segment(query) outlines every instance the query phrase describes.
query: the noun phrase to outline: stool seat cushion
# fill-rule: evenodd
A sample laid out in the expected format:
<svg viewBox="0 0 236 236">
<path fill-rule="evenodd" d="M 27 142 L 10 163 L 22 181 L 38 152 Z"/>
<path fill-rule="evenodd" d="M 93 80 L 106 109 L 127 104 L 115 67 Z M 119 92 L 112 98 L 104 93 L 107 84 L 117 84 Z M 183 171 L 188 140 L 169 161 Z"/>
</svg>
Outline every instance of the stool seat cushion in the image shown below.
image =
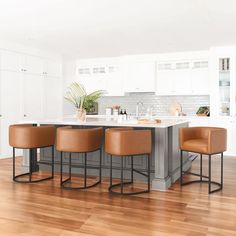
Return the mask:
<svg viewBox="0 0 236 236">
<path fill-rule="evenodd" d="M 180 128 L 179 133 L 180 131 L 180 149 L 186 151 L 195 152 L 205 154 L 212 154 L 221 153 L 227 150 L 227 130 L 223 128 L 213 127 L 190 127 L 188 128 Z"/>
<path fill-rule="evenodd" d="M 207 153 L 208 149 L 208 140 L 206 139 L 190 139 L 192 140 L 185 141 L 182 145 L 182 149 L 188 151 L 202 153 Z"/>
<path fill-rule="evenodd" d="M 16 148 L 21 148 L 25 149 L 36 148 L 44 147 L 53 146 L 55 142 L 55 130 L 56 132 L 55 126 L 48 125 L 42 126 L 34 126 L 30 124 L 19 124 L 15 125 L 11 125 L 9 128 L 9 145 Z"/>
</svg>

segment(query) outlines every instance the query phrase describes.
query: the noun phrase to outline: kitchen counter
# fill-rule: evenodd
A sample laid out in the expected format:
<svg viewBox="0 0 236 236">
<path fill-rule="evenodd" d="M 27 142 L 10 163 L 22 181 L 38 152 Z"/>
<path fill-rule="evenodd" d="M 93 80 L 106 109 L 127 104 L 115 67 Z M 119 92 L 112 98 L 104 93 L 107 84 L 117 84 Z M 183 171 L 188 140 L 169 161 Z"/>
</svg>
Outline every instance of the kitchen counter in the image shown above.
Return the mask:
<svg viewBox="0 0 236 236">
<path fill-rule="evenodd" d="M 100 116 L 88 116 L 84 122 L 78 121 L 74 118 L 67 118 L 55 120 L 39 120 L 23 121 L 20 123 L 33 123 L 41 125 L 45 124 L 62 125 L 66 125 L 93 126 L 105 126 L 114 127 L 118 126 L 123 127 L 127 127 L 131 126 L 133 127 L 154 128 L 166 128 L 187 122 L 187 120 L 183 118 L 181 119 L 176 119 L 175 117 L 171 118 L 165 118 L 161 119 L 161 123 L 151 124 L 138 124 L 137 120 L 128 120 L 119 122 L 118 123 L 117 118 L 110 116 L 112 117 Z"/>
<path fill-rule="evenodd" d="M 137 121 L 133 120 L 119 123 L 111 117 L 92 117 L 87 117 L 85 122 L 79 122 L 72 118 L 66 118 L 59 120 L 47 120 L 23 121 L 20 123 L 27 123 L 41 125 L 51 124 L 56 126 L 69 125 L 76 127 L 86 128 L 87 127 L 104 127 L 104 130 L 109 127 L 129 127 L 150 129 L 152 132 L 152 147 L 151 164 L 152 176 L 151 174 L 152 182 L 152 190 L 161 190 L 163 191 L 169 188 L 180 176 L 180 170 L 179 166 L 180 162 L 180 154 L 178 141 L 179 137 L 179 127 L 188 127 L 188 122 L 184 119 L 177 119 L 173 118 L 169 119 L 162 119 L 162 122 L 157 124 L 137 124 Z M 50 154 L 50 150 L 45 149 L 41 149 L 39 165 L 41 169 L 47 169 L 51 159 Z M 103 176 L 109 176 L 109 164 L 110 160 L 104 151 L 104 146 L 103 149 Z M 146 158 L 145 156 L 135 159 L 135 168 L 142 170 L 146 170 Z M 96 152 L 89 157 L 88 161 L 90 160 L 92 166 L 97 166 L 97 154 Z M 82 165 L 79 153 L 77 156 L 73 156 L 74 167 L 78 167 Z M 191 162 L 188 158 L 187 152 L 184 157 L 184 169 L 190 168 Z M 55 158 L 55 170 L 59 170 L 59 157 L 58 154 Z M 28 153 L 25 151 L 24 165 L 28 165 L 27 160 Z M 130 169 L 130 163 L 128 160 L 125 165 L 125 169 Z M 89 175 L 95 175 L 98 174 L 93 169 Z M 119 171 L 114 171 L 114 176 L 119 177 Z M 114 168 L 118 170 L 120 165 L 116 159 L 117 165 Z M 78 169 L 73 168 L 74 173 L 78 171 Z M 129 178 L 129 172 L 125 177 Z"/>
</svg>

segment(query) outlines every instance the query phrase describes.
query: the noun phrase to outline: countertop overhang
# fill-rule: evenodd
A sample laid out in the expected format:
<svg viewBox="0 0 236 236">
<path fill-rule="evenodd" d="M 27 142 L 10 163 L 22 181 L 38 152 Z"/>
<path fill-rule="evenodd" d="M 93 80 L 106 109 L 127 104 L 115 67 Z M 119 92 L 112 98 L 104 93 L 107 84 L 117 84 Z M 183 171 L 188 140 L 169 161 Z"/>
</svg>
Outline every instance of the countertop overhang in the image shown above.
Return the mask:
<svg viewBox="0 0 236 236">
<path fill-rule="evenodd" d="M 152 128 L 166 128 L 181 124 L 188 123 L 188 119 L 174 119 L 176 118 L 166 119 L 168 118 L 161 119 L 161 123 L 151 124 L 139 124 L 134 120 L 130 120 L 119 122 L 116 119 L 108 117 L 109 118 L 91 117 L 87 117 L 85 121 L 84 122 L 78 121 L 74 118 L 53 119 L 32 120 L 26 120 L 20 121 L 20 123 L 33 124 L 44 125 L 48 124 L 55 125 L 63 125 L 84 126 L 91 126 L 122 127 L 129 127 Z"/>
</svg>

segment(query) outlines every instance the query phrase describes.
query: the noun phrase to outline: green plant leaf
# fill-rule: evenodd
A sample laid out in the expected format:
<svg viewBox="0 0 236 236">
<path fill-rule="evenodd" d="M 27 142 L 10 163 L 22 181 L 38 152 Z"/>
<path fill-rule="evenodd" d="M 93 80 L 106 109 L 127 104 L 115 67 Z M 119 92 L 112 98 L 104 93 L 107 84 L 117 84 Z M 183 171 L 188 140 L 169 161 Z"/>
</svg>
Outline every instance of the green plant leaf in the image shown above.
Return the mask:
<svg viewBox="0 0 236 236">
<path fill-rule="evenodd" d="M 98 90 L 93 92 L 89 94 L 87 94 L 85 89 L 83 85 L 77 82 L 73 82 L 69 87 L 64 97 L 65 99 L 76 107 L 76 109 L 84 109 L 87 111 L 91 111 L 94 106 L 94 103 L 106 92 L 103 90 Z"/>
</svg>

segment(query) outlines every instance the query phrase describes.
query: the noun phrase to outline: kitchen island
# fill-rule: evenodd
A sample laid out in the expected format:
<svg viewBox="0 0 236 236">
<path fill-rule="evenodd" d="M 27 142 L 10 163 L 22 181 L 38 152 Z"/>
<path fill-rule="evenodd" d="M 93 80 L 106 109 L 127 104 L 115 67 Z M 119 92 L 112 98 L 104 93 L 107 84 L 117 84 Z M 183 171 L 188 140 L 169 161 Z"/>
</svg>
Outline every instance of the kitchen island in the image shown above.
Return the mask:
<svg viewBox="0 0 236 236">
<path fill-rule="evenodd" d="M 49 120 L 25 121 L 20 123 L 28 123 L 38 125 L 54 125 L 58 127 L 68 125 L 79 128 L 102 127 L 105 129 L 111 127 L 133 127 L 136 129 L 150 129 L 152 132 L 152 145 L 151 166 L 152 190 L 159 190 L 163 191 L 168 189 L 180 176 L 180 153 L 178 144 L 179 142 L 179 128 L 188 126 L 188 121 L 181 119 L 162 119 L 161 123 L 149 124 L 138 124 L 136 120 L 131 120 L 119 122 L 115 119 L 110 117 L 104 118 L 94 117 L 88 117 L 85 122 L 79 122 L 72 118 L 57 120 Z M 51 159 L 50 154 L 50 150 L 46 148 L 47 149 L 41 149 L 39 165 L 40 169 L 48 169 Z M 109 158 L 106 154 L 103 146 L 102 150 L 103 156 L 102 160 L 103 176 L 109 176 Z M 83 165 L 83 158 L 79 158 L 79 154 L 73 154 L 72 158 L 74 165 L 73 172 L 78 172 L 79 168 L 75 168 Z M 146 170 L 146 158 L 137 158 L 134 162 L 135 168 L 141 170 Z M 91 167 L 96 167 L 98 164 L 96 151 L 87 157 Z M 184 169 L 190 168 L 191 164 L 187 154 L 184 155 Z M 119 159 L 114 160 L 114 165 L 117 161 L 117 166 L 115 166 L 114 176 L 119 177 Z M 59 153 L 56 152 L 55 163 L 55 169 L 59 171 Z M 25 150 L 24 155 L 24 166 L 28 166 L 28 154 Z M 129 171 L 130 165 L 130 159 L 125 164 L 125 169 Z M 92 175 L 96 175 L 96 170 L 92 169 L 90 173 Z M 63 163 L 68 163 L 68 157 L 65 156 Z"/>
</svg>

